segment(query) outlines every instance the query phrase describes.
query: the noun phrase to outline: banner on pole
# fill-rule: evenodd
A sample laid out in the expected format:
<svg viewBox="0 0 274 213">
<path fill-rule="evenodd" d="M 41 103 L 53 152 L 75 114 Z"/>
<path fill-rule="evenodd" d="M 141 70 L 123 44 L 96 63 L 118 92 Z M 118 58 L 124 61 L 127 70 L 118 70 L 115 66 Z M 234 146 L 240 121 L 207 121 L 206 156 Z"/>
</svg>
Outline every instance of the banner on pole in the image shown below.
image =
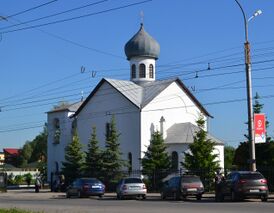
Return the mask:
<svg viewBox="0 0 274 213">
<path fill-rule="evenodd" d="M 254 114 L 254 131 L 255 139 L 255 143 L 262 143 L 266 142 L 266 136 L 265 119 L 265 114 Z"/>
</svg>

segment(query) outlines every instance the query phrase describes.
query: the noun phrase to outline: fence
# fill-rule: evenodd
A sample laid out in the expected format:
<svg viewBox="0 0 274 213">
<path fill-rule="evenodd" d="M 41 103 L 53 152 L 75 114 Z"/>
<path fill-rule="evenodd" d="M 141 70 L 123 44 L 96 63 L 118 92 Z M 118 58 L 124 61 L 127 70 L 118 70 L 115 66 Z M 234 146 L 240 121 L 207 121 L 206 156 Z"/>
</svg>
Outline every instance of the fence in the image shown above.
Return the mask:
<svg viewBox="0 0 274 213">
<path fill-rule="evenodd" d="M 115 175 L 112 176 L 107 174 L 101 177 L 96 177 L 103 181 L 106 185 L 107 191 L 115 191 L 115 188 L 118 182 L 120 177 L 139 177 L 143 179 L 147 187 L 149 192 L 159 192 L 162 185 L 165 180 L 173 176 L 180 176 L 186 174 L 192 174 L 200 176 L 205 188 L 206 192 L 214 191 L 214 183 L 215 171 L 211 171 L 203 169 L 199 169 L 188 171 L 183 169 L 178 170 L 157 170 L 146 173 L 141 170 L 124 171 L 117 171 Z M 268 181 L 269 189 L 272 193 L 274 190 L 274 167 L 265 167 L 263 168 L 258 168 L 258 171 L 261 172 Z M 226 175 L 236 169 L 225 169 L 224 175 Z M 244 168 L 243 170 L 249 170 Z M 61 173 L 57 174 L 61 176 Z"/>
</svg>

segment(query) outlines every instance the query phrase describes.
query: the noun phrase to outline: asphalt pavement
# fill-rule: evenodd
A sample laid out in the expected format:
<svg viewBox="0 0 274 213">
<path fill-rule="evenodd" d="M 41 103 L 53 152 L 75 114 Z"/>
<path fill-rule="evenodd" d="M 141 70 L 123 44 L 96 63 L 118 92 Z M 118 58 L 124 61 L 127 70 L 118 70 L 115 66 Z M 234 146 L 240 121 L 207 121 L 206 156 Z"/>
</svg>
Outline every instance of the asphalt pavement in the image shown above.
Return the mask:
<svg viewBox="0 0 274 213">
<path fill-rule="evenodd" d="M 39 193 L 36 193 L 34 188 L 29 188 L 24 189 L 19 189 L 7 190 L 7 192 L 0 193 L 0 197 L 14 197 L 19 198 L 21 197 L 25 199 L 29 198 L 30 199 L 39 197 L 39 199 L 48 199 L 65 197 L 65 193 L 63 192 L 52 192 L 48 189 L 41 189 Z M 148 193 L 147 195 L 147 199 L 159 199 L 160 197 L 160 193 Z M 214 193 L 205 193 L 204 195 L 203 193 L 203 198 L 210 199 L 214 199 L 215 197 Z M 107 198 L 116 198 L 116 193 L 105 193 L 104 197 Z M 274 193 L 270 193 L 269 196 L 269 200 L 274 200 Z"/>
</svg>

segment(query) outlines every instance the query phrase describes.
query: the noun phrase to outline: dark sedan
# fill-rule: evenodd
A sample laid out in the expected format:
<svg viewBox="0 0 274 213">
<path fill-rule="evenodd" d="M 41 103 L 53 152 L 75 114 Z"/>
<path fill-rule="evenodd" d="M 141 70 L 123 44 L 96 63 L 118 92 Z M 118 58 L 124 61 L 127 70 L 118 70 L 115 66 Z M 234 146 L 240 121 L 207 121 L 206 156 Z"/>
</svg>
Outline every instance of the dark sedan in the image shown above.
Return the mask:
<svg viewBox="0 0 274 213">
<path fill-rule="evenodd" d="M 221 183 L 220 196 L 219 200 L 223 200 L 225 196 L 230 196 L 233 201 L 241 200 L 245 198 L 259 198 L 263 201 L 267 201 L 268 197 L 269 190 L 268 189 L 267 181 L 264 177 L 260 172 L 244 171 L 237 171 L 230 173 Z"/>
<path fill-rule="evenodd" d="M 72 196 L 80 197 L 97 196 L 101 197 L 104 195 L 105 191 L 105 185 L 99 180 L 95 178 L 78 178 L 68 187 L 66 193 L 66 197 L 69 198 Z"/>
<path fill-rule="evenodd" d="M 198 176 L 192 175 L 183 175 L 181 176 L 175 176 L 170 178 L 166 178 L 164 181 L 163 186 L 161 190 L 161 198 L 164 199 L 170 197 L 176 199 L 174 200 L 178 200 L 182 198 L 184 199 L 189 196 L 195 196 L 197 200 L 201 200 L 202 196 L 204 192 L 204 187 L 202 182 Z"/>
</svg>

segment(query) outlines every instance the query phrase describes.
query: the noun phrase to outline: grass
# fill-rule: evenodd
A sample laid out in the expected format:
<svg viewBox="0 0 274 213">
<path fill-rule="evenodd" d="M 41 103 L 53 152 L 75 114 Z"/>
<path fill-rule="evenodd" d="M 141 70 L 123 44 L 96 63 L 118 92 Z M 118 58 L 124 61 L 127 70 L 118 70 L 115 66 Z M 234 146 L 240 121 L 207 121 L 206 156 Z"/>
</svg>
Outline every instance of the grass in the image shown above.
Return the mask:
<svg viewBox="0 0 274 213">
<path fill-rule="evenodd" d="M 12 209 L 0 209 L 0 213 L 42 213 L 40 212 L 36 212 L 28 210 L 24 210 L 15 208 L 10 208 Z"/>
</svg>

